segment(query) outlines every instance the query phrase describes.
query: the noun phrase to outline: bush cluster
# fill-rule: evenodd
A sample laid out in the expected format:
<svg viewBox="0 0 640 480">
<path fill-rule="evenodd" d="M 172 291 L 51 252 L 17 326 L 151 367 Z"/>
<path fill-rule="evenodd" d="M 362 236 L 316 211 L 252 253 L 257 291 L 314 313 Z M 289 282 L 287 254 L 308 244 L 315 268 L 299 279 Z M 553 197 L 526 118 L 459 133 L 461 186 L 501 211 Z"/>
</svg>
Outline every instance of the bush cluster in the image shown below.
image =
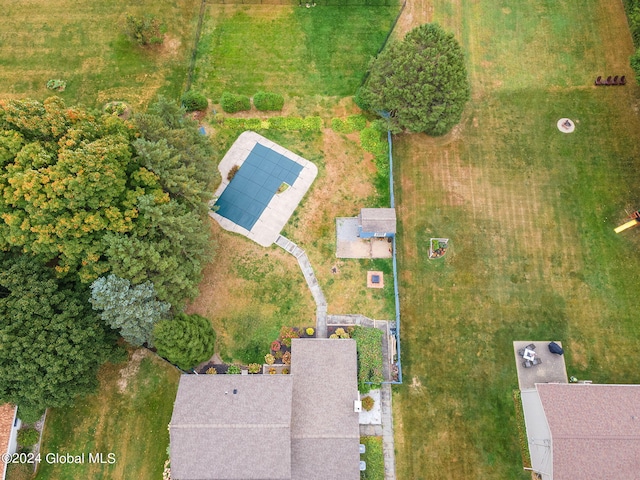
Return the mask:
<svg viewBox="0 0 640 480">
<path fill-rule="evenodd" d="M 18 417 L 22 422 L 27 423 L 34 423 L 38 421 L 45 413 L 45 409 L 43 407 L 42 409 L 28 406 L 24 406 L 20 405 L 18 409 Z"/>
<path fill-rule="evenodd" d="M 380 197 L 383 197 L 386 203 L 389 196 L 389 145 L 384 133 L 381 130 L 381 124 L 376 121 L 369 127 L 363 129 L 360 133 L 361 147 L 374 155 L 373 159 L 377 172 L 375 180 L 376 189 Z"/>
<path fill-rule="evenodd" d="M 249 97 L 243 95 L 233 94 L 229 92 L 224 92 L 220 99 L 220 103 L 223 110 L 227 113 L 236 113 L 242 111 L 247 111 L 251 109 L 251 103 Z"/>
<path fill-rule="evenodd" d="M 193 90 L 190 90 L 184 94 L 181 100 L 183 106 L 187 112 L 199 111 L 206 110 L 208 106 L 208 101 L 206 97 L 201 93 Z"/>
<path fill-rule="evenodd" d="M 331 126 L 333 130 L 339 133 L 343 133 L 347 134 L 352 133 L 356 131 L 362 131 L 366 127 L 367 123 L 366 118 L 362 115 L 350 115 L 345 119 L 337 118 L 333 118 L 331 122 Z"/>
<path fill-rule="evenodd" d="M 373 398 L 369 396 L 365 396 L 361 401 L 362 403 L 362 408 L 366 411 L 371 411 L 375 403 Z"/>
<path fill-rule="evenodd" d="M 269 92 L 259 91 L 254 95 L 253 99 L 253 103 L 257 110 L 264 111 L 278 111 L 282 109 L 284 105 L 284 97 L 280 94 Z"/>
<path fill-rule="evenodd" d="M 230 365 L 228 368 L 226 373 L 229 374 L 241 374 L 241 367 L 240 367 L 237 365 Z"/>
<path fill-rule="evenodd" d="M 66 88 L 66 83 L 64 80 L 58 79 L 49 79 L 46 85 L 47 89 L 48 89 L 60 92 L 64 91 Z"/>
<path fill-rule="evenodd" d="M 290 131 L 309 131 L 318 132 L 322 130 L 323 124 L 322 119 L 317 116 L 312 116 L 308 117 L 272 117 L 268 119 L 248 118 L 249 119 L 239 118 L 223 118 L 217 121 L 227 128 L 242 130 L 267 130 Z"/>
<path fill-rule="evenodd" d="M 128 14 L 126 17 L 126 21 L 125 30 L 128 36 L 140 45 L 144 46 L 152 44 L 161 44 L 163 41 L 163 30 L 164 28 L 161 21 L 154 16 L 149 14 L 139 17 Z"/>
<path fill-rule="evenodd" d="M 29 447 L 36 444 L 39 439 L 39 433 L 36 429 L 32 428 L 23 428 L 18 431 L 18 445 L 25 447 Z"/>
</svg>

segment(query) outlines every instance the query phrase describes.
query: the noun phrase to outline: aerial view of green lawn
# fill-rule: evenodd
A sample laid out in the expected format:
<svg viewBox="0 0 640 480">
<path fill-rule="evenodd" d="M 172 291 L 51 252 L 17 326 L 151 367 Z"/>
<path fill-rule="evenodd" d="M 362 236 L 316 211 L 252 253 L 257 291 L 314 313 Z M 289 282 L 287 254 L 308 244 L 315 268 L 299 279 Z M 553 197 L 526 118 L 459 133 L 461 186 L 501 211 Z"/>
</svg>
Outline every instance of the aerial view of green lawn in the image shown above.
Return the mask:
<svg viewBox="0 0 640 480">
<path fill-rule="evenodd" d="M 125 101 L 136 107 L 146 106 L 158 93 L 177 99 L 182 91 L 194 42 L 200 1 L 194 0 L 178 0 L 174 2 L 156 2 L 145 0 L 133 3 L 120 0 L 114 1 L 77 2 L 70 0 L 55 0 L 51 1 L 31 0 L 26 2 L 2 2 L 3 21 L 0 30 L 2 45 L 0 52 L 0 98 L 31 98 L 40 100 L 54 93 L 45 87 L 49 79 L 60 79 L 66 82 L 66 90 L 60 93 L 70 104 L 81 103 L 93 107 L 114 100 Z M 163 23 L 165 42 L 148 49 L 141 49 L 125 35 L 125 22 L 127 14 L 136 16 L 153 15 Z"/>
<path fill-rule="evenodd" d="M 472 92 L 459 124 L 443 137 L 404 133 L 393 136 L 403 383 L 392 388 L 397 479 L 530 479 L 523 467 L 514 392 L 518 387 L 512 342 L 557 340 L 563 343 L 568 374 L 595 383 L 640 384 L 636 353 L 640 339 L 637 327 L 640 229 L 613 233 L 640 204 L 635 174 L 640 162 L 639 88 L 628 60 L 634 49 L 622 2 L 583 0 L 552 2 L 513 0 L 417 0 L 391 6 L 314 6 L 218 4 L 188 0 L 153 2 L 38 0 L 0 2 L 0 101 L 61 95 L 68 107 L 77 103 L 96 109 L 111 101 L 124 101 L 140 113 L 160 94 L 177 101 L 186 90 L 191 58 L 195 58 L 191 87 L 208 98 L 208 110 L 195 115 L 203 134 L 216 166 L 245 128 L 241 121 L 254 121 L 252 130 L 313 163 L 319 173 L 281 233 L 304 249 L 326 298 L 328 314 L 361 314 L 378 321 L 395 319 L 392 259 L 337 259 L 336 217 L 356 217 L 362 207 L 389 207 L 389 193 L 378 154 L 367 148 L 363 130 L 379 117 L 360 110 L 353 98 L 386 39 L 400 40 L 410 29 L 432 21 L 453 32 L 463 51 Z M 97 370 L 98 392 L 48 410 L 41 446 L 42 455 L 53 452 L 115 453 L 116 463 L 69 465 L 41 462 L 36 479 L 161 478 L 169 444 L 168 426 L 178 386 L 179 370 L 148 350 L 129 348 L 126 363 L 105 363 Z M 215 358 L 228 364 L 260 363 L 283 327 L 316 327 L 316 305 L 295 258 L 277 245 L 265 248 L 209 219 L 205 206 L 192 216 L 206 218 L 211 235 L 209 264 L 193 275 L 198 295 L 186 302 L 186 313 L 206 316 L 215 331 Z M 130 183 L 170 179 L 136 204 L 134 217 L 147 208 L 149 222 L 139 228 L 141 239 L 170 208 L 159 200 L 180 197 L 168 160 L 165 139 L 151 139 L 158 118 L 140 121 L 148 135 L 122 147 L 131 158 L 152 158 Z M 224 113 L 219 102 L 224 91 L 249 97 L 262 90 L 284 95 L 283 111 Z M 161 22 L 162 43 L 141 47 L 124 32 L 128 15 L 152 15 Z M 361 478 L 383 478 L 382 437 L 366 438 L 370 468 Z M 141 244 L 123 242 L 95 254 L 137 258 Z M 181 210 L 166 230 L 178 238 L 193 225 L 179 222 L 190 216 Z M 597 76 L 626 75 L 626 86 L 602 87 L 593 85 Z M 429 260 L 430 238 L 449 238 L 446 254 Z M 367 289 L 366 276 L 371 269 L 384 273 L 385 289 Z M 320 127 L 303 130 L 286 126 L 311 115 Z M 23 145 L 7 134 L 0 145 L 13 156 Z M 350 116 L 360 116 L 361 127 L 345 132 L 338 127 Z M 30 472 L 12 465 L 7 480 L 31 478 Z M 559 130 L 556 122 L 566 116 L 576 125 L 572 134 Z M 64 80 L 67 88 L 56 93 L 45 86 L 52 79 Z M 195 44 L 201 6 L 204 12 L 199 43 Z M 0 304 L 12 292 L 0 284 Z M 57 264 L 59 258 L 46 258 L 46 270 Z M 20 256 L 15 243 L 2 246 Z M 89 296 L 87 283 L 77 288 Z M 170 204 L 176 212 L 183 199 Z M 60 108 L 71 119 L 73 109 Z"/>
<path fill-rule="evenodd" d="M 617 235 L 612 231 L 640 202 L 632 173 L 638 165 L 637 85 L 609 89 L 592 86 L 597 75 L 631 75 L 627 60 L 633 49 L 622 4 L 576 0 L 564 2 L 489 2 L 433 2 L 432 18 L 455 32 L 466 51 L 473 93 L 462 123 L 444 138 L 430 138 L 423 135 L 395 136 L 396 190 L 400 221 L 399 248 L 404 383 L 393 396 L 398 478 L 444 479 L 475 478 L 530 478 L 522 469 L 512 393 L 518 387 L 511 341 L 559 339 L 565 345 L 568 374 L 602 383 L 639 383 L 640 379 L 633 357 L 640 337 L 634 321 L 640 302 L 636 294 L 639 263 L 637 255 L 638 231 Z M 450 238 L 450 249 L 443 259 L 427 260 L 430 236 Z M 555 122 L 565 116 L 575 121 L 576 129 L 572 134 L 560 133 Z"/>
</svg>

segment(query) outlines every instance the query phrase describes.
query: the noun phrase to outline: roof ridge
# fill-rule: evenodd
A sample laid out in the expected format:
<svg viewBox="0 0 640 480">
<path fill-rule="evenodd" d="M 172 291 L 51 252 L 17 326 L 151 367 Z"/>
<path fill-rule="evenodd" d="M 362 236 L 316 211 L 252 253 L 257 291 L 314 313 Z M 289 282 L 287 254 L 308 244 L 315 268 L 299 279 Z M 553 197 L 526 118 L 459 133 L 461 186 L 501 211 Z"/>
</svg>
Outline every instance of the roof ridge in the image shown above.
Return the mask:
<svg viewBox="0 0 640 480">
<path fill-rule="evenodd" d="M 279 423 L 275 424 L 271 423 L 257 424 L 258 423 L 236 424 L 218 424 L 208 423 L 206 424 L 170 424 L 169 426 L 172 428 L 205 428 L 209 429 L 216 428 L 238 428 L 236 429 L 245 428 L 290 428 L 290 423 Z"/>
</svg>

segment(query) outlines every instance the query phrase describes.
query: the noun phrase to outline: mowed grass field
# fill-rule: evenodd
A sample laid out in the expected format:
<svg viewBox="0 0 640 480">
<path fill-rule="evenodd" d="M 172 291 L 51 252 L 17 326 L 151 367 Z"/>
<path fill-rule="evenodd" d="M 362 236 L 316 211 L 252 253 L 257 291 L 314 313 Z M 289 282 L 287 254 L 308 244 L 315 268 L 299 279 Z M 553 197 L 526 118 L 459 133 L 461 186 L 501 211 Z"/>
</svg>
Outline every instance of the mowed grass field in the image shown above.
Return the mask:
<svg viewBox="0 0 640 480">
<path fill-rule="evenodd" d="M 82 103 L 88 106 L 99 106 L 111 100 L 123 100 L 135 107 L 146 106 L 158 93 L 178 99 L 184 87 L 190 54 L 193 48 L 200 2 L 196 0 L 174 0 L 170 2 L 158 2 L 143 0 L 134 3 L 121 0 L 88 2 L 77 0 L 0 0 L 2 19 L 0 23 L 0 98 L 26 98 L 43 99 L 55 93 L 45 88 L 48 79 L 64 79 L 67 83 L 66 91 L 59 94 L 71 104 Z M 167 26 L 163 45 L 142 48 L 128 39 L 124 33 L 126 14 L 141 17 L 145 14 L 153 14 Z"/>
<path fill-rule="evenodd" d="M 378 52 L 399 10 L 399 6 L 387 7 L 318 7 L 309 9 L 295 6 L 254 5 L 250 6 L 224 5 L 209 5 L 198 52 L 195 86 L 205 93 L 216 103 L 224 90 L 251 96 L 259 90 L 274 91 L 291 97 L 332 96 L 340 97 L 354 95 L 364 76 L 370 58 Z"/>
<path fill-rule="evenodd" d="M 633 50 L 621 2 L 567 0 L 563 2 L 473 1 L 432 2 L 432 17 L 455 32 L 467 53 L 473 96 L 461 125 L 444 138 L 430 138 L 419 134 L 395 138 L 396 191 L 400 222 L 399 247 L 404 385 L 393 394 L 398 479 L 531 478 L 522 468 L 512 395 L 517 383 L 512 344 L 513 340 L 561 340 L 565 348 L 568 374 L 602 383 L 640 383 L 636 362 L 640 336 L 637 325 L 640 231 L 612 232 L 628 213 L 640 207 L 640 194 L 634 174 L 640 163 L 640 122 L 638 118 L 638 93 L 627 59 Z M 427 261 L 429 237 L 450 237 L 450 250 L 442 260 Z M 596 75 L 623 75 L 630 81 L 626 87 L 594 87 Z M 558 119 L 567 116 L 576 122 L 576 133 L 563 134 L 555 127 Z"/>
<path fill-rule="evenodd" d="M 77 400 L 73 407 L 49 410 L 46 422 L 41 452 L 43 460 L 36 476 L 37 480 L 116 479 L 161 479 L 169 441 L 168 425 L 171 418 L 179 377 L 177 370 L 145 349 L 133 350 L 128 362 L 119 365 L 105 364 L 98 373 L 100 384 L 96 394 Z M 85 464 L 46 463 L 45 459 L 48 453 L 79 455 L 85 453 Z M 89 453 L 103 453 L 104 463 L 90 463 L 88 457 Z M 107 463 L 109 452 L 115 455 L 115 463 Z"/>
</svg>

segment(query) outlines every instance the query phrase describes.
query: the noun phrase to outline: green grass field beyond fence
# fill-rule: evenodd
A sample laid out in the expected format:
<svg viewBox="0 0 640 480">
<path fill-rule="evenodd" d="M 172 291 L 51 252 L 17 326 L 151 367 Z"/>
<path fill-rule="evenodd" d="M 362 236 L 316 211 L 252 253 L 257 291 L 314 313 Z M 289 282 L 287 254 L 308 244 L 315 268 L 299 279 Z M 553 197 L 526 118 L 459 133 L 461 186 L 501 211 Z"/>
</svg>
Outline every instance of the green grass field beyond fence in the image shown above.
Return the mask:
<svg viewBox="0 0 640 480">
<path fill-rule="evenodd" d="M 32 0 L 22 1 L 0 0 L 2 19 L 0 23 L 0 97 L 44 99 L 54 93 L 44 87 L 49 79 L 64 79 L 67 83 L 67 90 L 61 94 L 71 105 L 80 102 L 90 106 L 100 106 L 109 100 L 124 100 L 136 106 L 146 105 L 158 92 L 174 98 L 179 98 L 185 82 L 189 56 L 192 52 L 200 0 L 176 0 L 171 2 L 103 0 L 89 2 L 74 0 Z M 127 13 L 138 16 L 153 14 L 167 26 L 164 45 L 142 48 L 131 42 L 123 33 Z"/>
<path fill-rule="evenodd" d="M 161 479 L 170 438 L 167 427 L 170 420 L 178 384 L 179 373 L 176 369 L 152 354 L 143 349 L 135 351 L 131 360 L 126 364 L 102 366 L 99 373 L 100 385 L 96 394 L 77 400 L 74 407 L 50 410 L 47 417 L 41 453 L 43 459 L 36 478 L 40 480 L 115 479 Z M 56 463 L 56 457 L 47 457 L 47 454 L 61 454 L 80 455 L 84 453 L 85 463 L 79 464 Z M 90 463 L 87 455 L 91 453 L 103 453 L 104 463 Z M 114 454 L 115 463 L 108 463 L 108 453 Z M 53 463 L 47 463 L 46 458 L 51 458 Z"/>
<path fill-rule="evenodd" d="M 637 325 L 640 229 L 616 235 L 613 231 L 629 211 L 640 208 L 640 194 L 635 173 L 640 165 L 640 123 L 637 112 L 638 90 L 627 62 L 633 50 L 621 2 L 569 0 L 563 2 L 461 1 L 453 5 L 440 0 L 434 2 L 434 17 L 456 33 L 467 53 L 473 96 L 460 127 L 446 137 L 434 139 L 419 135 L 397 137 L 394 144 L 399 218 L 399 247 L 404 385 L 395 391 L 394 405 L 398 478 L 402 480 L 480 478 L 502 479 L 531 478 L 523 471 L 512 394 L 517 382 L 512 342 L 516 340 L 562 340 L 569 374 L 601 383 L 640 383 L 636 362 L 640 331 Z M 443 259 L 427 261 L 429 237 L 450 238 L 450 249 Z M 593 87 L 596 75 L 623 75 L 630 80 L 626 87 Z M 576 131 L 570 135 L 559 132 L 555 122 L 564 116 L 576 121 Z"/>
<path fill-rule="evenodd" d="M 320 7 L 311 8 L 284 6 L 253 6 L 209 5 L 199 48 L 195 79 L 195 85 L 217 103 L 223 91 L 252 95 L 261 89 L 291 96 L 353 96 L 363 78 L 370 58 L 378 52 L 400 7 Z"/>
</svg>

